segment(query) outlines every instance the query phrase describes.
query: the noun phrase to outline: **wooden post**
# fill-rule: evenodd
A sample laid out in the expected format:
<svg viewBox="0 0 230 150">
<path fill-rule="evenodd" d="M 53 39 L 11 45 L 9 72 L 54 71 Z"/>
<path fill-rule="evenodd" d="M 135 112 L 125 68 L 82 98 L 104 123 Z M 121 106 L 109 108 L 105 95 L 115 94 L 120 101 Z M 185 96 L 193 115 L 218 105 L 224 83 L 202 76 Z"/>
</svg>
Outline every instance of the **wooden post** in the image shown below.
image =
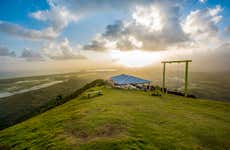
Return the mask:
<svg viewBox="0 0 230 150">
<path fill-rule="evenodd" d="M 184 91 L 184 95 L 187 96 L 188 95 L 187 91 L 188 93 L 188 62 L 186 62 L 185 65 L 185 80 Z"/>
<path fill-rule="evenodd" d="M 163 63 L 163 89 L 162 90 L 164 94 L 165 91 L 165 75 L 166 63 Z"/>
</svg>

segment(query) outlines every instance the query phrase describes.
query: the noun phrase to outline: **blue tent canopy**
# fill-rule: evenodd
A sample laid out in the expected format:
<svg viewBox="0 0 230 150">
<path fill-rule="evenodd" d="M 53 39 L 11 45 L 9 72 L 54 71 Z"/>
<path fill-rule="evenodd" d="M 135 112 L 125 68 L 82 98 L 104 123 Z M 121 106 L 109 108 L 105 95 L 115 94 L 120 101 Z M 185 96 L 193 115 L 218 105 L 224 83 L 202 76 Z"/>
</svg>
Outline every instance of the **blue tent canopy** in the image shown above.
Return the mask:
<svg viewBox="0 0 230 150">
<path fill-rule="evenodd" d="M 139 84 L 150 83 L 151 81 L 143 79 L 129 75 L 123 74 L 115 76 L 114 76 L 110 79 L 116 84 L 121 84 L 119 85 L 130 84 Z"/>
</svg>

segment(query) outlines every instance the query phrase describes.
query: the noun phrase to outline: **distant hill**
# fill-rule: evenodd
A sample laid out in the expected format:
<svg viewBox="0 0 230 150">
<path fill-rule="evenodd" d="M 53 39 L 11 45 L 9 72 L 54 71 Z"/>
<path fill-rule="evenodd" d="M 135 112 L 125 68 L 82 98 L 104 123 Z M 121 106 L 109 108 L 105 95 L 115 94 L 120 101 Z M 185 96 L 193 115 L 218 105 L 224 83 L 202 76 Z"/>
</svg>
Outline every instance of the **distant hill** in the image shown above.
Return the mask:
<svg viewBox="0 0 230 150">
<path fill-rule="evenodd" d="M 230 103 L 200 99 L 194 99 L 171 95 L 165 95 L 161 97 L 150 96 L 150 93 L 141 91 L 115 89 L 102 86 L 97 86 L 87 90 L 102 90 L 103 95 L 89 98 L 84 93 L 72 100 L 62 105 L 56 107 L 30 119 L 16 125 L 0 131 L 0 149 L 67 149 L 109 149 L 107 150 L 116 149 L 230 149 Z"/>
</svg>

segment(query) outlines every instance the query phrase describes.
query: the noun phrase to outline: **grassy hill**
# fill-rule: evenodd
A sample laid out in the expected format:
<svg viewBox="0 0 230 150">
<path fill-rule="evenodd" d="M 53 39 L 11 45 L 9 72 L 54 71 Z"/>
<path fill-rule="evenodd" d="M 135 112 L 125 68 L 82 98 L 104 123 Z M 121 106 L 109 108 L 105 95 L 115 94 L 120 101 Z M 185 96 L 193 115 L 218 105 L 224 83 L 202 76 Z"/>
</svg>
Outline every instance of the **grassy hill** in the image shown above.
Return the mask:
<svg viewBox="0 0 230 150">
<path fill-rule="evenodd" d="M 23 121 L 29 118 L 45 111 L 56 105 L 57 100 L 60 96 L 65 99 L 75 93 L 79 90 L 83 88 L 86 83 L 89 83 L 98 78 L 107 78 L 114 72 L 106 71 L 97 72 L 93 71 L 91 72 L 85 71 L 81 71 L 81 72 L 62 74 L 47 75 L 39 76 L 25 77 L 9 79 L 0 79 L 0 130 L 6 128 L 15 124 Z M 1 98 L 1 94 L 5 92 L 16 92 L 41 85 L 43 84 L 55 82 L 56 81 L 63 81 L 60 83 L 38 89 L 16 94 L 8 97 Z"/>
<path fill-rule="evenodd" d="M 8 127 L 24 120 L 39 113 L 49 105 L 55 102 L 57 96 L 60 95 L 63 97 L 67 96 L 71 94 L 82 87 L 83 85 L 87 83 L 85 80 L 79 79 L 72 79 L 55 85 L 40 89 L 10 96 L 11 97 L 0 98 L 0 130 L 4 128 Z"/>
<path fill-rule="evenodd" d="M 150 93 L 139 91 L 114 89 L 102 87 L 95 87 L 89 90 L 101 88 L 103 92 L 103 96 L 98 96 L 87 99 L 84 93 L 80 96 L 66 103 L 21 123 L 6 129 L 0 131 L 0 149 L 49 149 L 110 149 L 201 149 L 230 149 L 230 103 L 198 99 L 193 99 L 170 95 L 159 97 L 150 96 Z"/>
</svg>

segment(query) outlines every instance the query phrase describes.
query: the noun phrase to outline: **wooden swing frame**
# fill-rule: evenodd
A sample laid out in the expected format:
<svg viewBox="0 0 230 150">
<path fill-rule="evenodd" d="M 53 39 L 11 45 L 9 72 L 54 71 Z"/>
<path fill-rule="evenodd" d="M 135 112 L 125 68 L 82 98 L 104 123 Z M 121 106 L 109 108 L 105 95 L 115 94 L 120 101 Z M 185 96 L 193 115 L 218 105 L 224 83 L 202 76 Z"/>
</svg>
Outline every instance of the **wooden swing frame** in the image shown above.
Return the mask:
<svg viewBox="0 0 230 150">
<path fill-rule="evenodd" d="M 188 68 L 189 62 L 192 62 L 192 60 L 180 60 L 176 61 L 164 61 L 160 62 L 163 64 L 163 90 L 162 90 L 164 94 L 166 92 L 165 88 L 166 86 L 165 82 L 166 72 L 166 64 L 169 63 L 167 64 L 176 63 L 185 63 L 185 77 L 184 92 L 184 96 L 188 96 Z"/>
</svg>

